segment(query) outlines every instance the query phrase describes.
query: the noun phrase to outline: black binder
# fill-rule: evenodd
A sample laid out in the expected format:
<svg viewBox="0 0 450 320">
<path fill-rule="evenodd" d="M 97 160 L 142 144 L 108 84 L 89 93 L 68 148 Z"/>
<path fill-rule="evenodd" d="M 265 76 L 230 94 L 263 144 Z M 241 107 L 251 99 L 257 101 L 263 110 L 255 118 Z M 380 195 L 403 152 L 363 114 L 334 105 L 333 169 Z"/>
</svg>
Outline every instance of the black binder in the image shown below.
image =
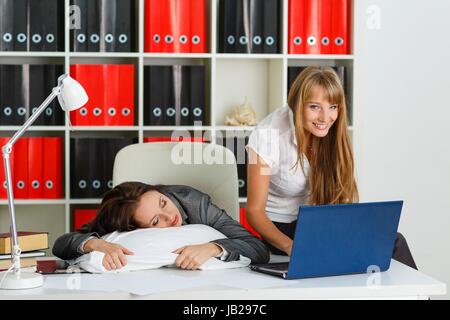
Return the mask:
<svg viewBox="0 0 450 320">
<path fill-rule="evenodd" d="M 115 51 L 120 52 L 130 52 L 134 50 L 135 42 L 134 35 L 135 33 L 133 29 L 135 24 L 135 1 L 125 0 L 117 0 L 117 16 L 116 21 L 115 32 L 116 46 Z"/>
<path fill-rule="evenodd" d="M 217 143 L 221 144 L 226 147 L 232 151 L 235 157 L 237 166 L 238 184 L 239 197 L 247 197 L 247 167 L 248 159 L 245 147 L 248 141 L 248 137 L 243 134 L 238 134 L 235 136 L 226 136 L 222 139 L 218 139 Z M 224 162 L 227 159 L 224 157 Z"/>
<path fill-rule="evenodd" d="M 264 45 L 265 41 L 264 32 L 264 1 L 258 0 L 250 0 L 250 4 L 249 7 L 250 11 L 249 15 L 250 25 L 250 39 L 251 43 L 252 53 L 264 53 Z"/>
<path fill-rule="evenodd" d="M 263 0 L 264 20 L 264 53 L 278 53 L 280 47 L 279 24 L 280 9 L 279 0 Z"/>
<path fill-rule="evenodd" d="M 14 6 L 13 25 L 14 33 L 13 37 L 14 45 L 14 51 L 28 51 L 29 47 L 28 28 L 28 14 L 27 12 L 28 8 L 27 4 L 28 0 L 14 0 Z"/>
<path fill-rule="evenodd" d="M 101 52 L 111 52 L 115 51 L 118 42 L 117 35 L 115 29 L 120 12 L 117 11 L 117 0 L 100 0 L 99 3 L 99 18 L 98 16 L 100 39 L 99 50 Z"/>
<path fill-rule="evenodd" d="M 15 65 L 0 65 L 0 92 L 8 92 L 8 94 L 0 94 L 0 125 L 8 126 L 13 125 L 14 113 L 16 109 L 15 105 L 16 101 L 15 96 L 21 90 L 14 87 L 16 82 L 15 78 L 17 74 L 16 69 L 21 69 L 21 66 Z"/>
<path fill-rule="evenodd" d="M 57 85 L 57 81 L 58 77 L 64 73 L 64 65 L 44 65 L 44 76 L 43 80 L 44 86 L 44 96 L 47 97 L 51 93 L 53 88 Z M 65 113 L 61 108 L 56 98 L 46 109 L 44 113 L 45 115 L 45 125 L 54 126 L 60 125 L 64 125 L 64 119 Z"/>
<path fill-rule="evenodd" d="M 237 2 L 241 0 L 220 0 L 219 5 L 219 52 L 224 53 L 236 53 L 237 37 L 237 15 L 236 17 L 237 9 Z"/>
<path fill-rule="evenodd" d="M 30 117 L 40 105 L 46 98 L 45 93 L 45 73 L 44 66 L 38 65 L 30 65 L 29 82 L 29 101 Z M 37 126 L 41 126 L 45 125 L 46 115 L 45 117 L 45 111 L 34 121 L 33 125 Z M 47 107 L 51 109 L 51 106 Z M 48 94 L 52 93 L 50 91 Z"/>
<path fill-rule="evenodd" d="M 250 32 L 249 34 L 250 27 L 250 23 L 248 17 L 250 6 L 250 0 L 237 0 L 235 16 L 236 16 L 236 44 L 235 49 L 236 47 L 235 53 L 251 53 L 251 41 L 249 40 Z"/>
<path fill-rule="evenodd" d="M 33 0 L 28 2 L 29 10 L 29 35 L 30 51 L 64 51 L 64 3 L 57 0 Z"/>
<path fill-rule="evenodd" d="M 13 51 L 14 49 L 15 38 L 14 25 L 14 4 L 15 0 L 1 0 L 0 3 L 0 51 Z"/>
<path fill-rule="evenodd" d="M 90 52 L 99 52 L 100 46 L 100 25 L 99 21 L 100 15 L 99 5 L 99 0 L 87 0 L 87 50 Z"/>
<path fill-rule="evenodd" d="M 14 94 L 14 100 L 12 120 L 12 125 L 22 125 L 27 118 L 28 112 L 28 107 L 26 104 L 26 96 L 28 93 L 28 82 L 24 76 L 27 76 L 29 72 L 29 65 L 26 64 L 22 65 L 18 65 L 14 70 L 13 90 Z"/>
<path fill-rule="evenodd" d="M 89 36 L 87 32 L 87 16 L 88 18 L 87 9 L 87 1 L 93 1 L 91 0 L 71 0 L 71 4 L 80 8 L 80 16 L 73 15 L 75 11 L 71 12 L 74 18 L 80 18 L 80 23 L 79 28 L 74 28 L 70 30 L 71 38 L 71 51 L 76 52 L 83 52 L 88 51 L 88 46 Z M 72 24 L 73 22 L 72 18 L 71 20 Z"/>
<path fill-rule="evenodd" d="M 202 125 L 206 125 L 205 122 L 205 66 L 190 66 L 190 92 L 192 121 L 194 125 L 196 121 L 197 122 L 201 122 Z"/>
<path fill-rule="evenodd" d="M 192 66 L 181 66 L 181 81 L 180 112 L 180 124 L 188 126 L 193 125 L 193 121 L 191 103 L 191 96 L 190 98 L 191 93 L 190 86 L 192 85 L 190 79 L 190 75 Z"/>
<path fill-rule="evenodd" d="M 165 85 L 163 79 L 163 69 L 168 67 L 162 66 L 144 66 L 144 86 L 147 90 L 144 90 L 144 121 L 145 125 L 151 125 L 155 126 L 163 124 L 164 114 L 164 89 Z"/>
<path fill-rule="evenodd" d="M 164 91 L 163 95 L 164 99 L 163 108 L 163 113 L 164 115 L 162 124 L 168 126 L 172 126 L 176 125 L 176 114 L 175 97 L 174 78 L 172 65 L 163 69 L 163 75 L 162 80 L 164 84 Z"/>
</svg>

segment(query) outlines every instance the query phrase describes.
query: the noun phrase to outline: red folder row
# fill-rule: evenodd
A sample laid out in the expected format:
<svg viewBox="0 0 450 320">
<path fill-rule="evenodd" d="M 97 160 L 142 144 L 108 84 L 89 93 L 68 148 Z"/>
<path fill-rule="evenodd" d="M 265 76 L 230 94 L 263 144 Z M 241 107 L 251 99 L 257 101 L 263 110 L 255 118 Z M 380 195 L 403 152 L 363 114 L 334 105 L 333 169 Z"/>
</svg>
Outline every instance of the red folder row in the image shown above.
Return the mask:
<svg viewBox="0 0 450 320">
<path fill-rule="evenodd" d="M 145 0 L 145 20 L 144 24 L 145 34 L 145 52 L 206 53 L 206 0 Z"/>
<path fill-rule="evenodd" d="M 96 215 L 97 211 L 97 209 L 75 209 L 73 215 L 73 231 L 81 230 L 83 226 L 83 225 L 88 224 L 91 222 Z"/>
<path fill-rule="evenodd" d="M 18 140 L 14 146 L 10 159 L 12 175 L 14 199 L 59 199 L 63 197 L 62 158 L 63 139 L 58 137 L 25 137 Z M 0 165 L 0 180 L 2 184 L 0 191 L 0 198 L 7 199 L 6 185 L 6 181 L 3 161 Z M 2 137 L 0 141 L 2 147 L 10 139 Z"/>
<path fill-rule="evenodd" d="M 247 230 L 260 239 L 262 239 L 258 232 L 253 229 L 250 225 L 247 219 L 246 215 L 245 208 L 240 208 L 240 222 Z"/>
<path fill-rule="evenodd" d="M 83 126 L 134 126 L 134 65 L 122 64 L 113 64 L 91 65 L 73 64 L 70 70 L 71 76 L 79 82 L 83 86 L 87 93 L 89 100 L 86 105 L 79 109 L 70 113 L 72 125 Z"/>
<path fill-rule="evenodd" d="M 350 0 L 289 0 L 289 54 L 350 54 L 350 24 L 349 20 L 350 12 Z"/>
</svg>

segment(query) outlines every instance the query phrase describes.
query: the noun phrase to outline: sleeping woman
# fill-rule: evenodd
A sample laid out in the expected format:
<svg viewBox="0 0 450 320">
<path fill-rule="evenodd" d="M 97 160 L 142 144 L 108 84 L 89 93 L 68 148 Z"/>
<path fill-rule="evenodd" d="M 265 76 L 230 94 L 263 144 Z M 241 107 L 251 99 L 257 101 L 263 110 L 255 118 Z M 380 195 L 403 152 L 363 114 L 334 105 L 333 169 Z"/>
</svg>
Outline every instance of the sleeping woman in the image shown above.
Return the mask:
<svg viewBox="0 0 450 320">
<path fill-rule="evenodd" d="M 123 232 L 130 231 L 140 228 L 162 228 L 175 227 L 188 224 L 202 224 L 207 225 L 224 234 L 227 238 L 215 240 L 204 244 L 184 246 L 173 252 L 179 255 L 174 263 L 178 268 L 193 270 L 197 269 L 212 256 L 225 261 L 238 261 L 241 255 L 247 257 L 254 263 L 264 263 L 269 261 L 269 252 L 266 246 L 224 211 L 212 203 L 208 195 L 188 186 L 150 185 L 138 182 L 125 182 L 115 187 L 105 194 L 96 216 L 92 222 L 83 231 L 68 233 L 58 238 L 53 247 L 53 255 L 65 260 L 74 259 L 86 253 L 97 251 L 105 253 L 102 263 L 106 270 L 120 269 L 127 264 L 126 256 L 134 254 L 130 250 L 118 244 L 108 242 L 99 238 L 115 231 Z"/>
</svg>

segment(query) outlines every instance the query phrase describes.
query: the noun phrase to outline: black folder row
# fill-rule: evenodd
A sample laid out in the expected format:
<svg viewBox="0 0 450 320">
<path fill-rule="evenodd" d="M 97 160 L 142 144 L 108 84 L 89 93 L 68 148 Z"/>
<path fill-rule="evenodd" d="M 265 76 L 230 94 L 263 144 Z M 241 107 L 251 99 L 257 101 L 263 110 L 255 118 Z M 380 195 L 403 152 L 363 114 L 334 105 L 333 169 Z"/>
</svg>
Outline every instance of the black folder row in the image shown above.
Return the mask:
<svg viewBox="0 0 450 320">
<path fill-rule="evenodd" d="M 118 151 L 124 147 L 133 143 L 137 143 L 137 139 L 131 138 L 71 138 L 70 150 L 71 150 L 71 166 L 70 170 L 71 188 L 71 198 L 98 198 L 113 187 L 112 182 L 112 175 L 114 159 Z"/>
<path fill-rule="evenodd" d="M 0 51 L 64 51 L 64 1 L 58 0 L 0 0 Z"/>
<path fill-rule="evenodd" d="M 226 135 L 223 137 L 217 137 L 216 143 L 224 146 L 231 150 L 234 154 L 236 159 L 238 173 L 238 177 L 239 197 L 247 197 L 247 169 L 248 157 L 245 148 L 248 142 L 248 136 L 243 134 L 242 135 L 236 134 L 236 136 L 231 137 Z"/>
<path fill-rule="evenodd" d="M 280 25 L 280 0 L 220 0 L 219 5 L 219 52 L 224 53 L 279 53 L 281 48 Z"/>
<path fill-rule="evenodd" d="M 35 65 L 26 64 L 22 65 L 0 65 L 0 125 L 10 126 L 15 125 L 22 125 L 52 92 L 52 90 L 57 84 L 57 78 L 64 73 L 64 69 L 63 65 Z M 64 113 L 56 100 L 54 100 L 36 120 L 32 125 L 64 125 Z"/>
<path fill-rule="evenodd" d="M 348 121 L 351 125 L 352 121 L 352 116 L 351 107 L 352 109 L 351 101 L 349 101 L 349 96 L 347 80 L 347 71 L 345 66 L 335 66 L 333 67 L 332 67 L 336 72 L 340 79 L 343 86 L 346 98 L 347 110 Z M 288 67 L 288 93 L 293 83 L 297 77 L 306 67 Z"/>
<path fill-rule="evenodd" d="M 71 0 L 71 25 L 71 51 L 80 52 L 130 52 L 134 50 L 135 44 L 134 28 L 135 24 L 135 0 Z M 74 19 L 79 11 L 80 20 L 78 24 Z"/>
<path fill-rule="evenodd" d="M 144 66 L 144 125 L 186 125 L 203 124 L 205 117 L 205 66 L 189 66 L 174 65 L 170 66 Z"/>
</svg>

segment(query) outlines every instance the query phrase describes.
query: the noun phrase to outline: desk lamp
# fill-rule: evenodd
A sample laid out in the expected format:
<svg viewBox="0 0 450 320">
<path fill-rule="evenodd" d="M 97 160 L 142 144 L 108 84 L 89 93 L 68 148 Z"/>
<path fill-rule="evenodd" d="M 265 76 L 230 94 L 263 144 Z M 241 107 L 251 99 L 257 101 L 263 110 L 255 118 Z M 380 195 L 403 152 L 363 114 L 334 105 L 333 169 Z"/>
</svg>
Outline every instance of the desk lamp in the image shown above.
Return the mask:
<svg viewBox="0 0 450 320">
<path fill-rule="evenodd" d="M 64 111 L 69 112 L 77 109 L 83 106 L 88 100 L 87 94 L 82 86 L 68 75 L 64 74 L 58 78 L 58 85 L 52 89 L 52 92 L 46 99 L 24 124 L 2 148 L 3 159 L 4 163 L 10 220 L 12 266 L 9 270 L 4 273 L 0 273 L 0 289 L 27 289 L 39 287 L 43 285 L 43 276 L 37 273 L 21 272 L 20 258 L 21 252 L 18 241 L 15 216 L 13 188 L 10 163 L 10 154 L 14 145 L 17 141 L 53 100 L 57 97 L 60 105 Z M 6 95 L 11 93 L 2 93 Z"/>
</svg>

